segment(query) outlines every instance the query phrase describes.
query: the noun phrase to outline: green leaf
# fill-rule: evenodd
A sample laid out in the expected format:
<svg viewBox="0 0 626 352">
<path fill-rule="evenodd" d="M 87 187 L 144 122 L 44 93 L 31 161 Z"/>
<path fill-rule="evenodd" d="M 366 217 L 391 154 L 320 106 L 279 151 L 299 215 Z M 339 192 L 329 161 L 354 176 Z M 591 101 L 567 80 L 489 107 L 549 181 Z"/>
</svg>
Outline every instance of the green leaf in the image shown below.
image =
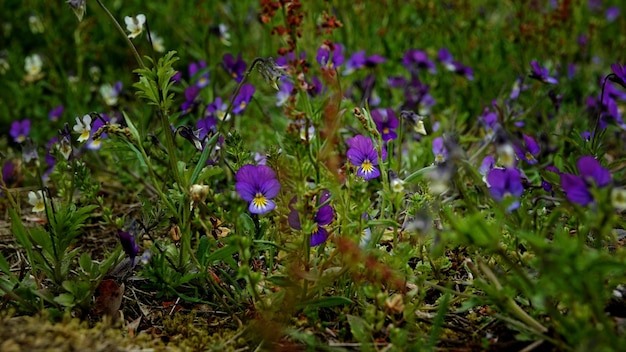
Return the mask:
<svg viewBox="0 0 626 352">
<path fill-rule="evenodd" d="M 364 319 L 357 316 L 351 315 L 346 315 L 350 328 L 351 332 L 355 339 L 361 343 L 365 344 L 369 344 L 372 342 L 371 333 L 371 328 Z"/>
<path fill-rule="evenodd" d="M 307 308 L 322 308 L 333 307 L 342 305 L 346 305 L 353 304 L 353 301 L 348 298 L 340 296 L 334 296 L 330 297 L 322 297 L 316 300 L 305 302 L 298 303 L 296 306 L 298 309 Z"/>
<path fill-rule="evenodd" d="M 73 307 L 74 305 L 75 299 L 73 295 L 68 293 L 62 293 L 54 298 L 54 301 L 62 306 L 67 307 Z"/>
</svg>

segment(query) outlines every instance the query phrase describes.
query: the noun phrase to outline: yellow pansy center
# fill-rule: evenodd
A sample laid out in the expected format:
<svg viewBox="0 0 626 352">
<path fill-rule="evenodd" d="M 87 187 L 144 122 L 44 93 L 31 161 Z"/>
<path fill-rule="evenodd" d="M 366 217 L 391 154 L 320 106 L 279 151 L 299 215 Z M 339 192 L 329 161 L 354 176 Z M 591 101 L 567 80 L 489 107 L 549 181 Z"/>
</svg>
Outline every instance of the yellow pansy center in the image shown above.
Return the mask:
<svg viewBox="0 0 626 352">
<path fill-rule="evenodd" d="M 267 206 L 268 202 L 267 198 L 261 193 L 257 193 L 252 201 L 252 204 L 257 208 L 264 208 Z"/>
<path fill-rule="evenodd" d="M 374 169 L 374 165 L 367 159 L 365 159 L 362 164 L 361 167 L 363 173 L 369 173 L 373 171 Z"/>
</svg>

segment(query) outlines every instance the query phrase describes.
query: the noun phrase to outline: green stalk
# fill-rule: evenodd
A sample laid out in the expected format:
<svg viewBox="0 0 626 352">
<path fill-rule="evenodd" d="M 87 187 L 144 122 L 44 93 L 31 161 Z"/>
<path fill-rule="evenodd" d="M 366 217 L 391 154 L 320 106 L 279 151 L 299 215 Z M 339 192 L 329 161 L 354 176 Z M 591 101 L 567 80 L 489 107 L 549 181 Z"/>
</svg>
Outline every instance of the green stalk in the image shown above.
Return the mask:
<svg viewBox="0 0 626 352">
<path fill-rule="evenodd" d="M 136 48 L 129 37 L 126 34 L 124 30 L 116 19 L 100 0 L 95 0 L 104 11 L 114 24 L 117 29 L 120 33 L 125 39 L 135 57 L 136 60 L 141 68 L 146 68 Z"/>
</svg>

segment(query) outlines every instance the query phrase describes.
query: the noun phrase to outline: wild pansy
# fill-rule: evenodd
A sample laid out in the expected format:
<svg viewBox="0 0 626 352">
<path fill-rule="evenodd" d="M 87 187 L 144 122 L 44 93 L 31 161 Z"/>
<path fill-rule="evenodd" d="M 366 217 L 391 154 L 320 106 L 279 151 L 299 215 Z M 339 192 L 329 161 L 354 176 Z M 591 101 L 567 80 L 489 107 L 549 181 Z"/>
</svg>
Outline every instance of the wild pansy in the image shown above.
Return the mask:
<svg viewBox="0 0 626 352">
<path fill-rule="evenodd" d="M 132 39 L 136 37 L 142 33 L 146 20 L 146 16 L 143 14 L 139 14 L 135 17 L 127 16 L 124 18 L 126 26 L 127 31 L 131 33 L 128 34 L 128 38 Z"/>
<path fill-rule="evenodd" d="M 206 110 L 207 116 L 210 116 L 220 121 L 227 121 L 230 119 L 230 115 L 227 116 L 226 113 L 228 106 L 227 102 L 222 101 L 221 97 L 216 97 L 215 100 L 208 105 Z"/>
<path fill-rule="evenodd" d="M 76 117 L 76 125 L 73 126 L 73 130 L 80 134 L 77 142 L 87 141 L 90 136 L 92 119 L 90 115 L 86 113 L 82 118 Z"/>
<path fill-rule="evenodd" d="M 379 55 L 375 54 L 366 58 L 365 49 L 360 51 L 356 52 L 346 61 L 346 65 L 343 75 L 347 75 L 359 69 L 366 67 L 374 67 L 379 64 L 383 63 L 387 60 L 385 58 Z"/>
<path fill-rule="evenodd" d="M 83 18 L 86 11 L 86 4 L 87 0 L 69 0 L 67 2 L 70 7 L 79 20 L 79 22 L 81 22 Z"/>
<path fill-rule="evenodd" d="M 21 143 L 25 141 L 30 132 L 31 128 L 31 121 L 28 119 L 20 121 L 13 121 L 11 125 L 10 134 L 13 139 L 16 143 Z"/>
<path fill-rule="evenodd" d="M 371 111 L 371 116 L 377 128 L 381 135 L 383 141 L 387 141 L 392 140 L 397 138 L 397 134 L 395 130 L 399 125 L 399 121 L 396 116 L 394 111 L 390 108 L 386 108 L 384 109 L 375 109 Z"/>
<path fill-rule="evenodd" d="M 137 244 L 134 236 L 130 232 L 118 230 L 118 237 L 124 251 L 130 260 L 131 266 L 134 266 L 136 257 L 139 250 L 139 248 Z"/>
<path fill-rule="evenodd" d="M 582 156 L 577 161 L 577 166 L 580 176 L 566 173 L 561 173 L 561 186 L 566 196 L 569 201 L 580 205 L 585 206 L 594 202 L 594 198 L 590 190 L 593 187 L 601 188 L 607 186 L 611 181 L 611 174 L 608 169 L 603 168 L 599 162 L 592 156 Z"/>
<path fill-rule="evenodd" d="M 103 132 L 99 134 L 98 138 L 94 139 L 92 133 L 86 145 L 87 148 L 91 150 L 96 150 L 100 149 L 103 138 L 104 139 L 108 136 Z M 106 114 L 99 114 L 99 118 L 96 118 L 93 122 L 91 128 L 94 132 L 98 131 L 102 127 L 110 121 Z"/>
<path fill-rule="evenodd" d="M 43 66 L 43 62 L 41 56 L 37 54 L 33 54 L 25 58 L 25 63 L 24 67 L 26 74 L 25 80 L 28 82 L 32 82 L 39 79 L 43 76 L 42 71 Z"/>
<path fill-rule="evenodd" d="M 429 59 L 427 54 L 425 51 L 414 49 L 410 49 L 405 52 L 402 61 L 402 63 L 410 72 L 415 73 L 419 72 L 421 70 L 427 70 L 432 74 L 436 74 L 436 68 L 434 63 Z"/>
<path fill-rule="evenodd" d="M 447 160 L 448 156 L 448 152 L 444 144 L 444 141 L 442 137 L 438 137 L 432 140 L 432 151 L 434 155 L 434 162 L 435 164 L 439 164 Z"/>
<path fill-rule="evenodd" d="M 334 43 L 327 41 L 319 47 L 316 57 L 316 61 L 323 67 L 328 68 L 336 68 L 343 64 L 344 58 L 342 54 L 343 47 L 340 43 Z"/>
<path fill-rule="evenodd" d="M 473 74 L 473 70 L 469 67 L 465 66 L 458 61 L 455 61 L 452 55 L 446 48 L 441 48 L 438 53 L 438 60 L 443 64 L 446 69 L 450 71 L 458 74 L 465 77 L 470 81 L 474 79 Z"/>
<path fill-rule="evenodd" d="M 523 160 L 532 165 L 537 163 L 537 159 L 535 157 L 539 155 L 540 150 L 540 146 L 535 140 L 535 139 L 528 135 L 522 133 L 523 141 L 523 146 L 517 145 L 513 145 L 517 156 L 521 160 Z"/>
<path fill-rule="evenodd" d="M 100 86 L 99 91 L 106 104 L 110 106 L 114 106 L 117 105 L 119 95 L 123 87 L 122 81 L 117 81 L 114 85 L 108 84 L 104 84 Z"/>
<path fill-rule="evenodd" d="M 235 188 L 241 198 L 249 203 L 248 210 L 254 214 L 264 214 L 274 209 L 276 205 L 272 199 L 279 193 L 281 186 L 276 178 L 276 174 L 270 167 L 263 165 L 257 165 L 247 164 L 240 168 L 236 174 L 236 183 Z"/>
<path fill-rule="evenodd" d="M 610 75 L 609 78 L 613 82 L 617 83 L 623 87 L 626 88 L 626 67 L 619 63 L 618 63 L 610 65 L 614 75 Z"/>
<path fill-rule="evenodd" d="M 154 32 L 151 31 L 149 34 L 152 45 L 152 47 L 156 52 L 161 53 L 165 52 L 165 49 L 164 42 L 163 38 L 158 35 Z"/>
<path fill-rule="evenodd" d="M 244 111 L 251 100 L 253 95 L 255 92 L 255 87 L 251 84 L 246 83 L 242 85 L 239 93 L 236 97 L 233 103 L 233 110 L 232 110 L 234 114 L 239 114 Z"/>
<path fill-rule="evenodd" d="M 507 213 L 518 208 L 520 204 L 518 198 L 522 195 L 524 188 L 521 181 L 522 175 L 520 171 L 515 168 L 507 167 L 509 168 L 493 168 L 487 175 L 487 179 L 489 187 L 489 191 L 491 195 L 496 201 L 501 202 L 511 198 L 515 199 L 507 209 Z"/>
<path fill-rule="evenodd" d="M 310 246 L 317 246 L 325 242 L 329 235 L 327 230 L 323 226 L 330 224 L 334 217 L 334 211 L 329 203 L 330 195 L 329 191 L 324 190 L 316 203 L 316 211 L 313 220 L 315 224 L 313 231 L 310 235 Z M 290 203 L 290 208 L 291 210 L 288 216 L 288 222 L 291 227 L 297 230 L 301 230 L 302 229 L 299 215 L 296 209 L 292 208 L 297 198 L 294 197 Z"/>
<path fill-rule="evenodd" d="M 279 90 L 276 94 L 277 102 L 276 101 L 276 106 L 280 106 L 284 105 L 292 94 L 294 88 L 294 84 L 288 80 L 282 80 L 280 85 Z"/>
<path fill-rule="evenodd" d="M 559 82 L 556 78 L 549 76 L 549 72 L 548 68 L 540 66 L 540 64 L 534 59 L 531 63 L 531 72 L 529 75 L 530 78 L 536 79 L 542 82 L 550 84 L 556 84 Z"/>
<path fill-rule="evenodd" d="M 59 119 L 62 115 L 64 111 L 64 106 L 62 105 L 58 105 L 50 111 L 48 116 L 51 121 L 58 121 Z"/>
<path fill-rule="evenodd" d="M 209 73 L 207 69 L 207 63 L 203 60 L 198 61 L 190 63 L 188 69 L 189 77 L 191 80 L 195 80 L 195 84 L 198 88 L 202 88 L 206 87 L 209 83 Z"/>
<path fill-rule="evenodd" d="M 351 164 L 358 168 L 357 171 L 357 175 L 364 178 L 366 181 L 380 176 L 380 171 L 378 168 L 378 155 L 371 139 L 362 135 L 358 135 L 352 138 L 351 138 L 346 141 L 349 147 L 347 153 L 347 157 Z M 385 149 L 382 145 L 382 152 L 381 159 L 385 161 L 387 154 Z"/>
<path fill-rule="evenodd" d="M 228 53 L 223 55 L 223 62 L 222 64 L 224 68 L 233 79 L 238 82 L 241 82 L 246 69 L 246 63 L 242 59 L 240 53 L 235 60 L 232 54 Z"/>
<path fill-rule="evenodd" d="M 185 100 L 181 106 L 182 115 L 188 114 L 193 111 L 196 107 L 198 103 L 197 98 L 200 92 L 200 88 L 196 85 L 191 85 L 186 88 L 184 92 Z"/>
<path fill-rule="evenodd" d="M 479 174 L 483 176 L 482 178 L 483 182 L 485 182 L 489 187 L 489 184 L 487 178 L 488 173 L 495 167 L 495 159 L 492 155 L 488 155 L 483 158 L 483 159 L 479 168 L 478 167 Z"/>
<path fill-rule="evenodd" d="M 33 212 L 40 212 L 45 210 L 45 201 L 42 189 L 37 191 L 30 191 L 28 194 L 28 203 L 33 206 L 32 211 Z"/>
<path fill-rule="evenodd" d="M 202 140 L 206 137 L 209 132 L 211 132 L 215 133 L 216 131 L 217 121 L 213 115 L 209 115 L 202 119 L 201 119 L 196 122 L 196 126 L 199 130 L 199 134 L 198 137 L 201 141 Z"/>
<path fill-rule="evenodd" d="M 432 107 L 434 106 L 436 102 L 434 98 L 429 94 L 430 86 L 421 82 L 417 74 L 411 74 L 411 80 L 407 82 L 405 80 L 404 93 L 405 100 L 402 106 L 402 109 L 407 110 L 412 110 L 417 111 L 418 114 L 423 115 L 429 115 Z M 401 82 L 393 82 L 397 84 Z"/>
<path fill-rule="evenodd" d="M 620 8 L 616 6 L 611 6 L 606 9 L 605 16 L 606 20 L 610 23 L 616 20 L 620 15 Z"/>
</svg>

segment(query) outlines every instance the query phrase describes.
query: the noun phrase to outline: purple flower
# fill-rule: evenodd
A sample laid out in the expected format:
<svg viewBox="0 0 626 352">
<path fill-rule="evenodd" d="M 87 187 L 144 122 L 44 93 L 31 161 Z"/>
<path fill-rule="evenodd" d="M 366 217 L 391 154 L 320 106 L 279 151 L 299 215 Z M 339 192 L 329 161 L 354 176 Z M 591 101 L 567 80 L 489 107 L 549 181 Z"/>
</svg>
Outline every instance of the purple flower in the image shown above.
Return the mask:
<svg viewBox="0 0 626 352">
<path fill-rule="evenodd" d="M 447 160 L 448 154 L 448 152 L 444 145 L 444 141 L 442 137 L 438 137 L 432 140 L 432 151 L 434 155 L 435 159 L 435 164 L 439 164 Z"/>
<path fill-rule="evenodd" d="M 198 120 L 196 123 L 196 128 L 199 130 L 198 137 L 201 141 L 205 138 L 210 131 L 216 132 L 216 129 L 217 121 L 211 114 L 203 119 Z"/>
<path fill-rule="evenodd" d="M 230 119 L 230 116 L 226 116 L 226 113 L 228 106 L 227 102 L 223 102 L 221 98 L 217 97 L 214 101 L 208 105 L 206 111 L 207 115 L 221 121 L 226 121 Z"/>
<path fill-rule="evenodd" d="M 521 179 L 521 175 L 520 171 L 514 168 L 494 168 L 488 173 L 487 178 L 490 194 L 496 201 L 500 202 L 511 197 L 518 198 L 522 195 L 524 188 Z M 507 208 L 507 212 L 517 209 L 520 204 L 517 199 Z"/>
<path fill-rule="evenodd" d="M 200 60 L 198 63 L 192 62 L 189 66 L 188 71 L 189 69 L 189 75 L 190 79 L 195 79 L 195 84 L 198 88 L 202 88 L 206 87 L 209 83 L 209 73 L 207 69 L 207 65 L 204 60 Z"/>
<path fill-rule="evenodd" d="M 52 121 L 58 121 L 64 111 L 64 106 L 62 105 L 58 105 L 49 112 L 49 119 Z"/>
<path fill-rule="evenodd" d="M 118 230 L 118 236 L 120 240 L 123 250 L 127 254 L 131 261 L 131 266 L 135 265 L 134 264 L 135 258 L 137 255 L 139 248 L 137 244 L 133 235 L 129 232 Z"/>
<path fill-rule="evenodd" d="M 294 86 L 293 83 L 287 80 L 283 80 L 281 83 L 280 88 L 276 95 L 277 100 L 276 105 L 276 106 L 280 106 L 284 105 L 292 94 Z"/>
<path fill-rule="evenodd" d="M 513 100 L 517 99 L 519 96 L 520 92 L 525 90 L 529 88 L 528 85 L 523 85 L 523 81 L 524 77 L 520 75 L 514 82 L 509 98 Z"/>
<path fill-rule="evenodd" d="M 184 115 L 193 111 L 197 104 L 196 98 L 199 95 L 200 89 L 197 85 L 191 85 L 185 89 L 184 96 L 185 94 L 185 102 L 181 105 L 182 115 Z"/>
<path fill-rule="evenodd" d="M 423 50 L 409 49 L 404 55 L 402 61 L 403 65 L 408 68 L 411 72 L 416 73 L 420 70 L 426 69 L 432 74 L 436 74 L 436 68 L 434 63 L 428 59 L 428 55 Z"/>
<path fill-rule="evenodd" d="M 557 84 L 558 82 L 557 78 L 551 77 L 549 76 L 549 72 L 548 68 L 540 66 L 538 62 L 536 60 L 532 60 L 534 61 L 531 61 L 531 68 L 532 70 L 528 77 L 539 80 L 545 83 L 553 84 Z"/>
<path fill-rule="evenodd" d="M 364 178 L 366 180 L 376 178 L 381 174 L 377 167 L 378 163 L 378 156 L 371 139 L 368 138 L 362 135 L 358 135 L 345 141 L 350 147 L 347 152 L 347 157 L 352 164 L 358 168 L 357 175 Z M 386 151 L 383 146 L 381 159 L 386 159 Z"/>
<path fill-rule="evenodd" d="M 523 147 L 516 145 L 514 147 L 516 153 L 519 159 L 523 160 L 532 165 L 537 163 L 537 159 L 535 157 L 540 153 L 540 147 L 533 137 L 523 134 L 523 139 L 524 143 Z"/>
<path fill-rule="evenodd" d="M 323 226 L 330 224 L 334 217 L 334 210 L 328 203 L 331 194 L 325 190 L 322 193 L 317 202 L 317 210 L 314 217 L 315 226 L 310 239 L 310 246 L 316 246 L 325 242 L 328 237 L 328 231 Z M 290 203 L 290 207 L 291 211 L 288 216 L 288 222 L 291 227 L 298 230 L 302 230 L 299 214 L 293 207 L 293 204 L 296 200 L 295 196 Z"/>
<path fill-rule="evenodd" d="M 244 73 L 246 69 L 246 63 L 241 58 L 241 54 L 238 55 L 236 60 L 232 54 L 228 53 L 223 55 L 223 66 L 228 73 L 233 78 L 239 83 L 243 78 Z"/>
<path fill-rule="evenodd" d="M 467 78 L 470 81 L 474 79 L 473 74 L 473 70 L 469 67 L 465 66 L 459 62 L 454 60 L 453 55 L 445 48 L 441 48 L 438 53 L 438 59 L 448 70 L 456 73 Z"/>
<path fill-rule="evenodd" d="M 611 6 L 606 9 L 605 16 L 608 22 L 612 22 L 616 20 L 619 17 L 620 13 L 620 8 L 616 6 Z"/>
<path fill-rule="evenodd" d="M 577 164 L 580 176 L 566 173 L 561 173 L 561 186 L 566 196 L 569 201 L 584 206 L 594 202 L 593 196 L 589 190 L 595 183 L 595 187 L 605 187 L 611 182 L 611 175 L 609 171 L 603 168 L 597 160 L 591 156 L 583 156 L 578 159 Z"/>
<path fill-rule="evenodd" d="M 257 165 L 247 164 L 240 168 L 236 174 L 236 190 L 244 201 L 249 202 L 249 211 L 254 214 L 264 214 L 274 209 L 276 205 L 271 199 L 275 197 L 279 192 L 281 187 L 277 179 L 275 173 L 270 167 L 263 165 Z"/>
<path fill-rule="evenodd" d="M 614 82 L 619 84 L 625 88 L 626 88 L 626 67 L 619 63 L 611 64 L 611 68 L 614 74 L 614 76 L 610 76 L 609 79 Z"/>
<path fill-rule="evenodd" d="M 385 109 L 376 109 L 371 111 L 371 116 L 373 120 L 376 125 L 377 129 L 381 134 L 383 141 L 387 141 L 392 140 L 398 138 L 395 130 L 398 126 L 399 122 L 392 108 L 387 108 Z"/>
<path fill-rule="evenodd" d="M 2 167 L 2 181 L 8 186 L 10 186 L 14 181 L 14 179 L 13 179 L 16 174 L 17 169 L 16 167 L 17 165 L 10 160 L 6 160 L 8 161 L 5 161 Z"/>
<path fill-rule="evenodd" d="M 478 169 L 479 173 L 483 176 L 483 182 L 484 182 L 489 186 L 488 182 L 487 181 L 487 176 L 490 171 L 495 168 L 495 159 L 492 155 L 488 155 L 483 158 L 481 165 Z"/>
<path fill-rule="evenodd" d="M 316 60 L 322 67 L 331 68 L 336 68 L 340 66 L 344 62 L 344 58 L 342 54 L 343 48 L 342 44 L 336 43 L 323 43 L 317 51 Z"/>
<path fill-rule="evenodd" d="M 365 56 L 366 50 L 362 50 L 357 52 L 356 52 L 347 60 L 346 65 L 346 70 L 342 73 L 345 75 L 349 74 L 355 71 L 364 67 L 374 67 L 377 65 L 386 61 L 384 57 L 376 54 L 368 57 Z"/>
<path fill-rule="evenodd" d="M 27 119 L 20 121 L 13 121 L 11 125 L 10 134 L 13 138 L 16 143 L 21 143 L 25 141 L 30 132 L 31 127 L 31 123 L 29 119 Z"/>
<path fill-rule="evenodd" d="M 255 92 L 255 88 L 252 84 L 245 83 L 241 88 L 239 93 L 235 99 L 233 106 L 233 113 L 236 114 L 242 113 L 244 111 L 251 100 L 253 95 Z"/>
</svg>

